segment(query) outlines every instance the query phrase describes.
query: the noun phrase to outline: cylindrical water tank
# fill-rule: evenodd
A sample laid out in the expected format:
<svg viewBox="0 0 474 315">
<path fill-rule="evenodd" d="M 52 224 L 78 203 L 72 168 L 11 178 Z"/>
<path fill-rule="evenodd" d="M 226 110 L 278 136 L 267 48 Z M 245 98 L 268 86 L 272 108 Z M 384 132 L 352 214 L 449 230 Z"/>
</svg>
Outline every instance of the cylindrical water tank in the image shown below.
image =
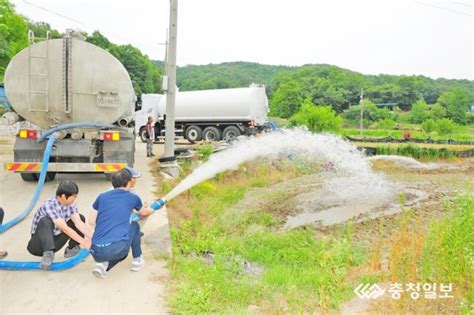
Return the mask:
<svg viewBox="0 0 474 315">
<path fill-rule="evenodd" d="M 268 100 L 266 95 L 264 86 L 253 85 L 245 88 L 238 88 L 194 91 L 180 92 L 176 93 L 175 117 L 176 121 L 213 121 L 217 122 L 232 121 L 247 121 L 254 120 L 258 125 L 263 125 L 267 119 L 268 107 Z M 166 111 L 166 96 L 159 98 L 158 113 L 162 118 Z"/>
<path fill-rule="evenodd" d="M 96 46 L 71 36 L 67 36 L 61 39 L 48 40 L 32 45 L 18 53 L 11 61 L 6 70 L 4 78 L 6 94 L 14 110 L 21 116 L 34 124 L 46 129 L 54 125 L 77 122 L 92 122 L 108 124 L 115 123 L 119 118 L 133 115 L 135 95 L 129 75 L 124 66 L 113 56 L 108 52 Z"/>
</svg>

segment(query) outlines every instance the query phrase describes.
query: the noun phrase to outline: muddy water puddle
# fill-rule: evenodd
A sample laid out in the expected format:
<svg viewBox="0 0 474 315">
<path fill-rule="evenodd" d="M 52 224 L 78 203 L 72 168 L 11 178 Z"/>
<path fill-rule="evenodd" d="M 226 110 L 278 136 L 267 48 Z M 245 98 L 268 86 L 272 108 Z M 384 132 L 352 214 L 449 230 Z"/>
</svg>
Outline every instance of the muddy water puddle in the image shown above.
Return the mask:
<svg viewBox="0 0 474 315">
<path fill-rule="evenodd" d="M 297 215 L 289 215 L 283 229 L 290 229 L 302 226 L 312 225 L 317 226 L 330 226 L 343 223 L 352 220 L 359 222 L 376 218 L 395 214 L 401 212 L 403 207 L 409 207 L 414 208 L 429 197 L 428 193 L 422 190 L 397 184 L 397 191 L 405 195 L 405 201 L 402 208 L 396 197 L 387 200 L 376 195 L 371 195 L 361 196 L 354 198 L 341 199 L 330 195 L 324 190 L 311 191 L 300 195 L 295 198 L 296 209 Z"/>
</svg>

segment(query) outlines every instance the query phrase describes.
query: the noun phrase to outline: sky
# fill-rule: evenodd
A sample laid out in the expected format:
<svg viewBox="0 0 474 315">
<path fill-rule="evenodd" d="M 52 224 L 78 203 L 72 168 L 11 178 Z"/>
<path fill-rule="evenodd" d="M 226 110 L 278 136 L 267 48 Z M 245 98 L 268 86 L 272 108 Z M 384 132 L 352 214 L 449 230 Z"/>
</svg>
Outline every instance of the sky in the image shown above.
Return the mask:
<svg viewBox="0 0 474 315">
<path fill-rule="evenodd" d="M 434 78 L 465 79 L 474 80 L 474 39 L 474 0 L 437 1 L 425 0 L 213 0 L 178 0 L 178 25 L 177 62 L 178 66 L 240 61 L 255 62 L 263 64 L 296 66 L 326 63 L 366 74 L 392 74 L 423 75 Z M 169 0 L 10 0 L 16 7 L 16 11 L 35 21 L 44 21 L 60 31 L 70 28 L 83 30 L 90 33 L 97 29 L 115 44 L 133 44 L 152 59 L 164 60 L 166 35 L 169 21 Z"/>
</svg>

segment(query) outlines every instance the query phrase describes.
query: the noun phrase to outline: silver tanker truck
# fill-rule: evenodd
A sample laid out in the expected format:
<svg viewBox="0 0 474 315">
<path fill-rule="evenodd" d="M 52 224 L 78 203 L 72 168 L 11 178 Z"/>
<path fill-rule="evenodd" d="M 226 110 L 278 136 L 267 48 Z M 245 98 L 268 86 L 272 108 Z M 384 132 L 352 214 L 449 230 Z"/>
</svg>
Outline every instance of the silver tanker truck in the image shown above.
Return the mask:
<svg viewBox="0 0 474 315">
<path fill-rule="evenodd" d="M 223 139 L 234 138 L 240 135 L 248 135 L 260 131 L 264 128 L 269 108 L 264 85 L 253 84 L 244 88 L 238 88 L 181 92 L 176 93 L 175 118 L 176 123 L 175 128 L 177 135 L 181 135 L 191 143 L 202 140 L 211 141 L 218 141 Z M 155 134 L 157 138 L 164 136 L 165 128 L 166 96 L 158 94 L 143 94 L 142 99 L 142 109 L 135 113 L 136 121 L 136 131 L 140 136 L 142 141 L 146 141 L 144 136 L 145 126 L 148 116 L 152 116 L 155 120 Z"/>
<path fill-rule="evenodd" d="M 128 73 L 122 64 L 108 52 L 81 39 L 74 32 L 68 31 L 62 39 L 50 39 L 31 45 L 20 52 L 13 58 L 6 69 L 4 80 L 6 95 L 19 119 L 28 121 L 32 127 L 19 129 L 14 147 L 14 161 L 6 163 L 7 170 L 18 172 L 25 181 L 37 180 L 46 143 L 36 141 L 46 130 L 71 123 L 86 123 L 84 127 L 58 131 L 49 162 L 47 180 L 52 180 L 57 172 L 101 172 L 107 175 L 126 166 L 133 166 L 134 161 L 135 141 L 133 116 L 136 96 Z"/>
</svg>

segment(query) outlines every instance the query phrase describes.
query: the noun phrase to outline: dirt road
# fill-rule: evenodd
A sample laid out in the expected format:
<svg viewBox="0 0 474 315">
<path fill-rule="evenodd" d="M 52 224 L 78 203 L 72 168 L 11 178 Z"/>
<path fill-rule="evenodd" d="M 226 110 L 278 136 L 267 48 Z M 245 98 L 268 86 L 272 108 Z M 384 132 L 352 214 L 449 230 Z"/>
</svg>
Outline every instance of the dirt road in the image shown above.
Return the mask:
<svg viewBox="0 0 474 315">
<path fill-rule="evenodd" d="M 30 271 L 0 271 L 0 313 L 136 313 L 146 313 L 161 314 L 169 312 L 164 301 L 165 286 L 164 282 L 168 276 L 164 260 L 159 259 L 160 254 L 166 253 L 170 247 L 168 221 L 166 211 L 160 211 L 148 219 L 143 228 L 145 234 L 143 247 L 146 263 L 145 268 L 138 272 L 130 272 L 131 257 L 129 257 L 110 272 L 106 279 L 96 279 L 91 272 L 94 266 L 93 259 L 89 256 L 86 261 L 70 270 L 58 272 Z M 36 184 L 22 181 L 19 175 L 5 172 L 3 163 L 0 163 L 0 205 L 6 210 L 5 221 L 9 220 L 24 210 L 33 194 Z M 87 216 L 94 200 L 99 193 L 109 188 L 110 184 L 102 174 L 71 175 L 61 174 L 52 182 L 46 183 L 36 209 L 42 201 L 53 195 L 60 181 L 66 179 L 74 180 L 78 183 L 80 190 L 77 204 L 81 213 Z M 26 250 L 33 212 L 24 221 L 0 236 L 0 248 L 10 252 L 6 260 L 37 261 L 41 258 L 30 255 Z M 145 144 L 137 141 L 137 147 L 135 168 L 143 174 L 137 184 L 137 191 L 144 201 L 152 199 L 154 183 L 150 170 L 149 160 L 145 156 Z M 1 137 L 0 162 L 12 159 L 12 151 L 8 147 L 12 140 L 7 137 Z M 55 261 L 64 260 L 62 250 L 56 254 Z M 155 145 L 155 154 L 159 153 L 160 146 Z"/>
</svg>

